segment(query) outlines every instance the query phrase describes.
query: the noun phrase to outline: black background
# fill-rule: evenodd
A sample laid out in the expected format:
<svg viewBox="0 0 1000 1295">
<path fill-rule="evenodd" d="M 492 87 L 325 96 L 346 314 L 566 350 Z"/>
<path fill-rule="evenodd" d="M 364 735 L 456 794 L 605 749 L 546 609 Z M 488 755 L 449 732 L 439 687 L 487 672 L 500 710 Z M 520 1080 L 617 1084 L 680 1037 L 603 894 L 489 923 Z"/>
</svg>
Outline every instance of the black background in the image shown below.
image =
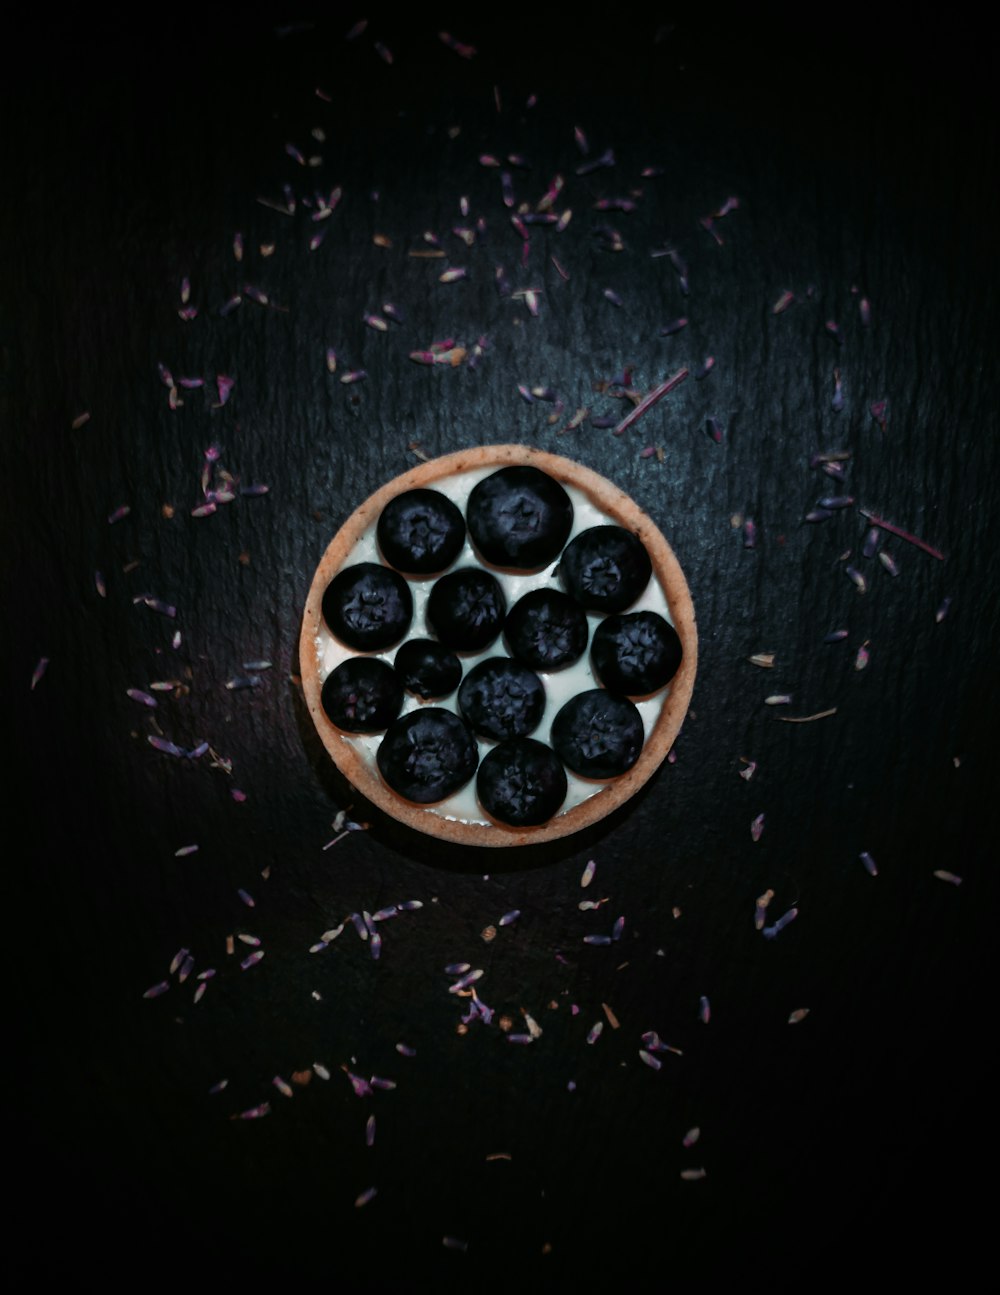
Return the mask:
<svg viewBox="0 0 1000 1295">
<path fill-rule="evenodd" d="M 526 9 L 379 16 L 350 44 L 351 12 L 280 34 L 282 22 L 162 13 L 155 31 L 101 18 L 29 23 L 10 39 L 5 94 L 2 379 L 7 697 L 11 699 L 8 972 L 16 1273 L 72 1275 L 327 1279 L 349 1289 L 576 1280 L 961 1273 L 980 1243 L 993 1134 L 985 1077 L 989 1045 L 991 731 L 996 702 L 996 142 L 983 41 L 959 21 L 889 26 L 835 6 L 796 19 L 589 7 L 569 17 Z M 359 805 L 328 765 L 296 688 L 298 620 L 314 567 L 338 525 L 376 487 L 426 455 L 510 440 L 568 454 L 608 475 L 653 515 L 685 566 L 699 621 L 700 675 L 674 763 L 598 831 L 519 855 L 439 849 Z M 848 492 L 944 551 L 945 563 L 890 537 L 899 577 L 858 556 L 866 524 L 854 507 L 813 528 L 801 517 L 836 486 L 807 465 L 814 451 L 849 449 Z M 558 434 L 576 407 L 618 410 L 593 384 L 632 363 L 640 391 L 713 353 L 716 370 L 679 388 L 621 439 L 588 426 Z M 563 235 L 536 231 L 527 270 L 482 151 L 530 159 L 513 177 L 519 198 L 535 202 L 558 171 L 575 218 Z M 461 959 L 487 969 L 479 988 L 498 1014 L 529 1011 L 545 1032 L 524 1049 L 479 1023 L 462 1036 L 443 965 Z M 306 950 L 346 914 L 411 898 L 425 907 L 389 922 L 377 965 L 350 928 L 321 956 Z M 307 252 L 311 223 L 266 209 L 284 184 L 345 190 L 321 248 Z M 204 448 L 216 443 L 226 469 L 271 491 L 194 520 Z M 179 373 L 232 374 L 237 386 L 223 410 L 193 391 L 171 412 L 155 363 Z M 446 335 L 490 342 L 478 368 L 423 369 L 405 356 Z M 220 972 L 196 1007 L 191 982 L 144 1002 L 180 945 Z M 158 754 L 145 740 L 154 720 L 182 747 L 207 738 L 233 772 Z M 800 917 L 772 942 L 753 930 L 753 900 L 767 887 Z M 268 956 L 240 974 L 223 941 L 239 929 L 258 933 Z M 519 287 L 544 287 L 539 318 L 494 292 L 495 264 Z M 166 676 L 188 685 L 151 714 L 124 695 Z M 472 249 L 450 235 L 463 193 L 489 229 Z M 351 802 L 370 827 L 323 853 L 335 812 Z M 636 1056 L 649 1028 L 682 1050 L 654 1074 Z M 813 725 L 782 724 L 762 699 L 791 692 L 796 715 L 838 707 Z M 357 1099 L 340 1066 L 396 1079 L 397 1090 Z M 573 125 L 618 164 L 581 178 Z M 286 1099 L 269 1082 L 317 1062 L 333 1072 Z M 274 660 L 259 690 L 226 690 L 244 659 Z M 671 241 L 690 264 L 691 296 L 653 250 Z M 384 337 L 360 320 L 388 299 L 406 314 Z M 449 261 L 408 259 L 424 228 L 438 231 Z M 517 383 L 557 388 L 566 413 L 519 399 Z M 280 307 L 217 308 L 248 281 Z M 718 223 L 720 248 L 697 223 L 733 193 L 741 207 Z M 596 199 L 643 189 L 635 213 L 593 211 Z M 581 944 L 623 913 L 625 937 L 609 950 Z M 201 313 L 186 324 L 176 314 L 184 274 Z M 132 600 L 148 591 L 178 607 L 174 622 Z M 479 49 L 467 62 L 436 40 L 442 28 Z M 325 162 L 305 172 L 283 152 L 288 139 Z M 515 907 L 523 915 L 486 945 L 479 932 Z M 585 1045 L 607 1002 L 622 1024 Z M 732 515 L 756 519 L 757 548 L 745 549 Z M 847 549 L 869 582 L 861 596 L 843 573 Z M 467 282 L 438 285 L 443 264 L 468 265 Z M 266 1100 L 272 1114 L 250 1123 L 228 1118 Z M 600 224 L 622 231 L 624 251 L 605 251 Z M 845 409 L 831 410 L 834 365 L 844 377 Z M 777 653 L 770 674 L 746 663 L 758 651 Z M 662 339 L 661 324 L 684 313 L 688 329 Z M 860 327 L 858 295 L 872 299 L 872 328 Z M 582 897 L 610 897 L 598 914 L 577 910 Z M 787 288 L 798 301 L 779 317 L 770 308 Z M 577 884 L 587 859 L 598 862 L 590 891 Z M 704 435 L 708 415 L 726 431 L 720 446 Z M 884 432 L 868 410 L 888 398 Z"/>
</svg>

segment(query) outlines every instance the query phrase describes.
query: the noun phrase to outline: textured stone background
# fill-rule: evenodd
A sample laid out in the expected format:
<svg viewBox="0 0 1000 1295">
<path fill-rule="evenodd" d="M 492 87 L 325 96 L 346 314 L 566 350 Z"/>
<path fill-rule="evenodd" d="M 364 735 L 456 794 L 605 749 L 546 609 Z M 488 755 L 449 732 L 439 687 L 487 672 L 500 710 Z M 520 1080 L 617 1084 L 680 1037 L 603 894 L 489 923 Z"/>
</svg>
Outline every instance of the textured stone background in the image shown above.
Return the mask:
<svg viewBox="0 0 1000 1295">
<path fill-rule="evenodd" d="M 1 399 L 12 802 L 9 993 L 17 1025 L 10 1115 L 24 1144 L 20 1270 L 128 1275 L 125 1240 L 139 1236 L 150 1268 L 196 1280 L 211 1265 L 241 1277 L 329 1278 L 351 1289 L 407 1289 L 417 1279 L 465 1290 L 534 1273 L 557 1285 L 580 1279 L 933 1269 L 969 1247 L 981 1202 L 970 1167 L 984 1157 L 983 1002 L 992 901 L 986 832 L 996 694 L 996 140 L 975 44 L 937 26 L 883 32 L 838 9 L 789 22 L 675 14 L 659 42 L 657 17 L 588 7 L 569 19 L 515 11 L 374 17 L 356 42 L 344 42 L 353 13 L 280 37 L 270 25 L 164 16 L 155 42 L 113 23 L 27 25 L 6 87 Z M 576 457 L 613 479 L 653 515 L 686 568 L 700 625 L 700 675 L 674 763 L 599 831 L 514 856 L 441 849 L 354 804 L 371 827 L 323 853 L 335 813 L 353 800 L 328 763 L 294 685 L 300 607 L 323 547 L 356 503 L 425 454 L 515 440 Z M 807 465 L 814 451 L 849 449 L 846 492 L 945 551 L 946 563 L 892 539 L 899 577 L 858 556 L 866 524 L 854 507 L 817 527 L 801 522 L 820 495 L 845 492 Z M 603 415 L 621 407 L 592 388 L 632 364 L 640 391 L 711 353 L 715 371 L 680 386 L 621 439 L 588 426 L 558 434 L 578 405 Z M 512 173 L 518 198 L 535 202 L 558 171 L 575 218 L 563 234 L 535 230 L 527 269 L 483 151 L 531 161 Z M 461 959 L 486 968 L 481 997 L 500 1013 L 530 1012 L 545 1032 L 530 1048 L 509 1047 L 494 1022 L 461 1036 L 443 965 Z M 207 738 L 233 773 L 159 754 L 145 742 L 153 717 L 124 692 L 177 676 L 190 692 L 162 699 L 154 719 L 182 747 Z M 425 906 L 388 924 L 378 964 L 349 928 L 323 956 L 306 950 L 345 914 L 412 898 Z M 262 207 L 284 184 L 344 189 L 321 249 L 306 250 L 313 223 Z M 216 443 L 226 469 L 271 491 L 194 520 L 203 451 Z M 143 1002 L 180 945 L 220 972 L 196 1008 L 188 984 Z M 171 412 L 156 361 L 178 374 L 231 374 L 238 384 L 222 410 L 194 390 Z M 406 354 L 445 336 L 489 343 L 478 369 L 415 366 Z M 800 917 L 772 943 L 753 930 L 753 901 L 767 886 Z M 243 928 L 263 939 L 265 962 L 241 975 L 224 937 Z M 472 249 L 450 235 L 462 193 L 489 228 Z M 516 288 L 543 287 L 539 318 L 495 293 L 498 263 Z M 561 422 L 517 396 L 517 383 L 555 387 L 567 405 Z M 648 1029 L 682 1050 L 653 1074 L 636 1055 Z M 270 1083 L 318 1061 L 333 1071 L 287 1100 Z M 618 164 L 581 178 L 573 125 Z M 794 713 L 838 712 L 812 725 L 781 724 L 763 696 L 791 692 Z M 393 1077 L 399 1088 L 359 1101 L 339 1070 Z M 258 690 L 224 688 L 251 657 L 275 662 Z M 690 264 L 691 296 L 683 298 L 668 260 L 648 253 L 670 242 Z M 281 309 L 217 307 L 248 281 Z M 388 299 L 406 313 L 384 336 L 361 321 Z M 409 259 L 425 228 L 438 231 L 449 261 Z M 718 223 L 722 248 L 697 223 L 733 193 L 741 207 Z M 610 951 L 581 944 L 623 913 L 626 935 Z M 643 188 L 635 212 L 594 212 L 593 202 Z M 175 314 L 184 274 L 201 313 L 185 324 Z M 435 38 L 442 27 L 479 49 L 465 62 Z M 132 602 L 146 592 L 177 606 L 175 622 Z M 282 151 L 290 139 L 325 163 L 307 172 Z M 515 907 L 522 918 L 485 945 L 479 932 Z M 586 1046 L 606 1002 L 622 1024 Z M 870 585 L 862 597 L 843 573 L 848 549 Z M 757 548 L 746 550 L 732 514 L 756 519 Z M 252 1123 L 227 1118 L 266 1100 L 272 1114 Z M 853 284 L 872 301 L 873 324 L 862 329 Z M 598 225 L 620 229 L 625 250 L 607 252 Z M 469 267 L 465 282 L 438 284 L 445 263 Z M 834 365 L 844 380 L 844 409 L 831 409 Z M 777 653 L 769 674 L 746 663 L 760 650 Z M 610 899 L 597 914 L 577 910 L 583 895 Z M 688 329 L 662 338 L 659 327 L 683 313 Z M 770 309 L 786 288 L 799 298 L 784 315 Z M 28 683 L 39 656 L 52 663 L 33 692 Z M 577 884 L 587 859 L 598 861 L 590 891 Z M 469 1242 L 466 1255 L 441 1248 L 443 1234 Z M 884 433 L 868 409 L 888 398 Z"/>
</svg>

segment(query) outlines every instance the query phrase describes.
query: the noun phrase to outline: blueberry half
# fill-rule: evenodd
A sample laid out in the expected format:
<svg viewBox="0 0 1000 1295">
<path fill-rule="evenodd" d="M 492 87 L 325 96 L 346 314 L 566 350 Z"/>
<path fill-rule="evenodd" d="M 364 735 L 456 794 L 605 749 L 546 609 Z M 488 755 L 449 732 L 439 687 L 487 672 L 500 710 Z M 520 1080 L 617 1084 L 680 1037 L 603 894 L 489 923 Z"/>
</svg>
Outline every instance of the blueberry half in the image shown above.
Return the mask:
<svg viewBox="0 0 1000 1295">
<path fill-rule="evenodd" d="M 562 763 L 547 745 L 523 736 L 500 743 L 482 759 L 477 776 L 477 792 L 481 804 L 494 819 L 513 827 L 537 826 L 546 822 L 559 811 L 567 795 L 567 778 Z"/>
<path fill-rule="evenodd" d="M 379 658 L 353 657 L 347 659 L 334 669 L 324 682 L 321 694 L 322 706 L 333 724 L 348 732 L 373 733 L 385 730 L 399 714 L 403 699 L 403 689 L 393 668 Z"/>
<path fill-rule="evenodd" d="M 412 618 L 412 597 L 406 581 L 395 571 L 376 563 L 359 563 L 342 569 L 329 584 L 323 596 L 322 605 L 324 618 L 335 636 L 348 646 L 360 651 L 377 651 L 392 646 L 406 635 Z"/>
<path fill-rule="evenodd" d="M 651 560 L 640 540 L 631 532 L 615 525 L 602 525 L 583 531 L 568 544 L 559 563 L 559 576 L 566 590 L 586 609 L 606 613 L 621 612 L 634 603 L 647 586 L 652 572 Z"/>
<path fill-rule="evenodd" d="M 630 701 L 600 688 L 580 693 L 563 706 L 554 719 L 551 734 L 552 745 L 566 766 L 583 777 L 602 779 L 615 777 L 627 771 L 636 763 L 643 748 L 644 734 L 642 718 L 636 706 Z"/>
<path fill-rule="evenodd" d="M 429 707 L 410 712 L 392 724 L 379 745 L 376 758 L 379 770 L 390 788 L 404 798 L 419 804 L 430 804 L 444 799 L 460 789 L 475 773 L 478 761 L 478 750 L 474 736 L 468 724 L 453 712 L 438 707 Z"/>
<path fill-rule="evenodd" d="M 536 670 L 557 670 L 578 660 L 586 649 L 589 630 L 586 616 L 579 604 L 560 590 L 542 588 L 530 591 L 520 598 L 508 614 L 504 627 L 504 636 L 511 654 L 518 660 Z"/>
<path fill-rule="evenodd" d="M 435 699 L 447 696 L 457 688 L 462 676 L 462 666 L 458 656 L 435 640 L 425 639 L 410 639 L 398 648 L 394 661 L 394 667 L 404 687 L 409 691 L 424 699 Z"/>
<path fill-rule="evenodd" d="M 681 664 L 683 652 L 677 631 L 661 616 L 649 610 L 622 615 L 608 616 L 595 630 L 592 647 L 592 661 L 596 676 L 607 689 L 630 696 L 646 695 L 661 688 L 673 678 Z"/>
<path fill-rule="evenodd" d="M 442 576 L 433 586 L 427 604 L 427 624 L 441 643 L 454 651 L 480 651 L 489 646 L 499 635 L 506 611 L 506 603 L 501 586 L 492 574 L 479 568 L 465 567 Z"/>
<path fill-rule="evenodd" d="M 414 489 L 398 495 L 384 507 L 377 524 L 377 537 L 382 554 L 391 566 L 408 574 L 425 575 L 443 571 L 456 559 L 464 546 L 466 529 L 461 511 L 452 500 L 440 492 L 428 489 Z"/>
<path fill-rule="evenodd" d="M 572 528 L 573 506 L 569 495 L 556 480 L 533 466 L 511 466 L 499 470 L 478 483 L 469 494 L 466 513 L 470 533 L 477 549 L 487 561 L 494 565 L 522 570 L 536 569 L 555 559 L 561 551 Z"/>
<path fill-rule="evenodd" d="M 539 725 L 544 711 L 546 699 L 544 686 L 535 674 L 526 667 L 506 657 L 495 657 L 479 663 L 466 674 L 458 691 L 459 707 L 477 735 L 497 741 L 529 734 Z"/>
</svg>

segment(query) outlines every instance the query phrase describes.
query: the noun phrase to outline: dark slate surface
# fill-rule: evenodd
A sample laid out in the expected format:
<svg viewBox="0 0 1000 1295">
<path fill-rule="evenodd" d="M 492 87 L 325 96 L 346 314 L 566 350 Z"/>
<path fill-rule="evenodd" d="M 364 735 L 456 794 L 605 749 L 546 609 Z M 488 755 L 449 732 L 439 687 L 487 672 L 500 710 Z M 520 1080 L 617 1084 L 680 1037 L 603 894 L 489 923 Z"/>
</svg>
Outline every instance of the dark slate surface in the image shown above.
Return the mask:
<svg viewBox="0 0 1000 1295">
<path fill-rule="evenodd" d="M 384 17 L 346 44 L 352 14 L 300 32 L 163 17 L 156 42 L 113 24 L 56 23 L 12 42 L 18 66 L 6 89 L 2 411 L 13 831 L 8 834 L 10 996 L 17 1026 L 8 1114 L 21 1142 L 18 1271 L 134 1276 L 133 1237 L 147 1267 L 198 1286 L 211 1268 L 239 1278 L 326 1279 L 351 1290 L 575 1280 L 916 1271 L 961 1272 L 976 1244 L 988 1129 L 982 1059 L 993 891 L 987 843 L 996 689 L 996 140 L 975 47 L 942 26 L 881 32 L 839 9 L 789 22 L 669 17 L 588 7 L 572 21 L 529 14 Z M 677 756 L 622 813 L 587 835 L 514 856 L 439 848 L 361 806 L 328 764 L 295 686 L 298 619 L 316 561 L 349 511 L 417 457 L 512 439 L 570 455 L 606 474 L 653 514 L 686 568 L 698 616 L 702 661 Z M 714 372 L 686 382 L 619 439 L 589 426 L 559 434 L 575 408 L 622 409 L 593 385 L 631 365 L 640 392 L 713 354 Z M 557 171 L 575 216 L 564 234 L 536 230 L 527 267 L 484 153 L 524 153 L 531 170 L 512 170 L 517 197 L 535 203 Z M 479 989 L 498 1015 L 528 1010 L 545 1031 L 531 1047 L 508 1046 L 495 1022 L 461 1035 L 444 965 L 459 959 L 487 969 Z M 801 520 L 821 495 L 846 493 L 944 551 L 945 562 L 888 536 L 898 578 L 858 554 L 866 525 L 856 506 L 815 527 Z M 388 924 L 378 964 L 349 928 L 324 955 L 306 950 L 345 914 L 412 898 L 425 906 Z M 271 491 L 194 520 L 204 449 L 215 443 L 227 470 Z M 285 218 L 255 202 L 343 185 L 323 246 L 310 255 L 308 213 Z M 156 362 L 181 375 L 231 374 L 237 386 L 222 410 L 194 390 L 171 412 Z M 180 945 L 220 972 L 196 1007 L 192 981 L 144 1002 Z M 420 368 L 406 354 L 445 336 L 488 343 L 478 368 Z M 145 740 L 155 723 L 181 747 L 207 739 L 233 772 L 159 754 Z M 800 918 L 771 942 L 753 929 L 754 899 L 767 888 Z M 223 943 L 237 929 L 256 932 L 267 957 L 241 974 Z M 489 229 L 472 249 L 451 235 L 462 193 Z M 371 827 L 323 853 L 337 810 L 351 803 Z M 617 166 L 577 177 L 576 123 Z M 677 1049 L 655 1074 L 639 1062 L 640 1035 L 652 1028 Z M 501 263 L 515 288 L 543 288 L 538 319 L 493 288 Z M 184 682 L 153 714 L 124 695 L 163 677 Z M 813 452 L 850 450 L 845 488 L 808 467 Z M 287 1100 L 270 1083 L 320 1061 L 332 1071 Z M 812 725 L 783 724 L 762 701 L 788 691 L 797 715 L 838 708 Z M 340 1067 L 396 1079 L 396 1090 L 356 1098 Z M 257 691 L 224 685 L 252 657 L 275 662 Z M 219 319 L 218 305 L 249 281 L 271 298 Z M 697 221 L 733 193 L 741 200 L 713 240 Z M 409 259 L 425 228 L 439 232 L 448 262 Z M 690 264 L 690 297 L 655 249 L 670 242 Z M 388 299 L 406 314 L 382 336 L 361 321 Z M 517 383 L 555 387 L 567 408 L 522 402 Z M 582 945 L 622 913 L 626 933 L 610 950 Z M 635 212 L 594 212 L 594 201 L 642 189 Z M 442 27 L 480 49 L 465 61 L 435 39 Z M 201 313 L 186 324 L 176 314 L 184 274 Z M 479 932 L 515 907 L 522 917 L 486 945 Z M 283 152 L 287 140 L 325 160 L 308 172 Z M 621 1024 L 585 1045 L 605 1002 Z M 175 621 L 133 601 L 145 593 L 177 606 Z M 869 583 L 861 596 L 844 573 L 848 549 Z M 757 521 L 754 550 L 731 524 L 735 513 Z M 439 285 L 444 264 L 468 266 L 468 281 Z M 605 251 L 600 224 L 620 230 L 624 251 Z M 250 1123 L 230 1117 L 268 1100 L 270 1116 Z M 831 409 L 835 365 L 843 377 L 844 409 Z M 760 650 L 778 656 L 770 673 L 746 664 Z M 688 329 L 662 338 L 660 326 L 683 313 Z M 595 914 L 578 911 L 584 894 L 610 901 Z M 888 399 L 884 432 L 868 408 Z"/>
</svg>

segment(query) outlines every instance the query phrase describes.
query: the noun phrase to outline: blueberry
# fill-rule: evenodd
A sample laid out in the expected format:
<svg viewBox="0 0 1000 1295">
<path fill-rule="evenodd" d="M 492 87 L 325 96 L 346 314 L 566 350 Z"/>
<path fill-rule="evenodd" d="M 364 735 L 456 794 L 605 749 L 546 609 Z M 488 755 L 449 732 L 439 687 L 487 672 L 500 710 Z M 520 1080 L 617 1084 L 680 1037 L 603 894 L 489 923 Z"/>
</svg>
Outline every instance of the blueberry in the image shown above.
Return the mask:
<svg viewBox="0 0 1000 1295">
<path fill-rule="evenodd" d="M 558 590 L 542 588 L 530 591 L 520 598 L 508 614 L 504 627 L 504 635 L 512 656 L 535 670 L 556 670 L 579 659 L 586 649 L 589 631 L 586 616 L 578 604 L 566 594 Z"/>
<path fill-rule="evenodd" d="M 346 645 L 360 651 L 376 651 L 392 646 L 406 635 L 412 618 L 412 597 L 407 583 L 397 572 L 375 563 L 360 563 L 343 568 L 329 584 L 323 596 L 323 615 L 332 632 Z"/>
<path fill-rule="evenodd" d="M 497 471 L 477 484 L 469 495 L 466 514 L 470 533 L 476 547 L 485 559 L 493 565 L 521 570 L 532 570 L 543 566 L 558 556 L 569 535 L 573 520 L 573 505 L 565 489 L 549 475 L 532 466 L 510 466 Z"/>
<path fill-rule="evenodd" d="M 478 750 L 474 736 L 467 723 L 453 712 L 435 707 L 417 709 L 400 718 L 390 727 L 379 745 L 376 758 L 379 770 L 390 788 L 404 798 L 419 804 L 430 804 L 446 798 L 461 788 L 475 773 L 478 760 Z"/>
<path fill-rule="evenodd" d="M 584 777 L 603 779 L 618 776 L 633 767 L 643 748 L 644 732 L 641 714 L 632 702 L 599 688 L 580 693 L 562 707 L 554 719 L 551 734 L 552 745 L 563 762 L 574 772 Z"/>
<path fill-rule="evenodd" d="M 549 820 L 562 807 L 567 791 L 567 779 L 563 766 L 549 746 L 530 738 L 520 737 L 500 743 L 482 759 L 477 776 L 477 792 L 481 804 L 494 819 L 513 827 L 537 826 Z"/>
<path fill-rule="evenodd" d="M 458 691 L 458 703 L 461 711 L 477 735 L 499 741 L 509 738 L 526 736 L 538 726 L 545 708 L 545 690 L 537 676 L 524 666 L 506 657 L 496 657 L 480 662 L 467 673 Z"/>
<path fill-rule="evenodd" d="M 629 614 L 609 616 L 595 630 L 592 647 L 592 660 L 595 673 L 602 684 L 613 692 L 633 696 L 646 695 L 661 688 L 672 679 L 681 664 L 682 652 L 681 642 L 675 630 L 662 616 L 650 611 L 642 611 Z"/>
<path fill-rule="evenodd" d="M 462 666 L 458 657 L 440 643 L 429 639 L 411 639 L 400 646 L 395 656 L 394 667 L 404 687 L 421 698 L 428 699 L 445 697 L 455 690 L 462 678 Z"/>
<path fill-rule="evenodd" d="M 500 584 L 492 574 L 475 567 L 466 567 L 449 573 L 435 582 L 427 603 L 427 620 L 430 628 L 444 646 L 455 651 L 480 651 L 489 646 L 499 635 L 506 610 L 506 602 Z"/>
<path fill-rule="evenodd" d="M 464 546 L 466 529 L 461 511 L 453 501 L 440 492 L 428 489 L 414 489 L 398 495 L 383 509 L 377 524 L 377 537 L 382 554 L 390 565 L 407 574 L 425 575 L 443 571 L 456 559 Z"/>
<path fill-rule="evenodd" d="M 566 589 L 585 609 L 607 613 L 621 612 L 637 600 L 648 584 L 652 569 L 651 561 L 641 541 L 631 532 L 615 525 L 602 525 L 583 531 L 572 540 L 563 553 L 559 566 L 559 576 Z"/>
<path fill-rule="evenodd" d="M 322 706 L 330 720 L 340 728 L 349 732 L 373 733 L 385 730 L 399 714 L 403 699 L 403 689 L 393 668 L 378 658 L 350 657 L 335 668 L 324 682 L 321 695 Z"/>
</svg>

